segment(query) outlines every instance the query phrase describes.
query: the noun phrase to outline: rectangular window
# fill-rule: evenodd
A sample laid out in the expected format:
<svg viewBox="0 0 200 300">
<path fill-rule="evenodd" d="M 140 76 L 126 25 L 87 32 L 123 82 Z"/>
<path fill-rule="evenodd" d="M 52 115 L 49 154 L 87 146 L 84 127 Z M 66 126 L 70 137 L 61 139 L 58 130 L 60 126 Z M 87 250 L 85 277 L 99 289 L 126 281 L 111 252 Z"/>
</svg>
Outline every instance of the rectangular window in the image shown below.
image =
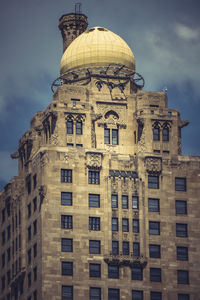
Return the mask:
<svg viewBox="0 0 200 300">
<path fill-rule="evenodd" d="M 68 169 L 61 169 L 61 182 L 70 183 L 72 183 L 72 170 Z"/>
<path fill-rule="evenodd" d="M 118 218 L 112 218 L 112 231 L 118 231 Z"/>
<path fill-rule="evenodd" d="M 82 121 L 76 121 L 76 134 L 78 135 L 82 135 Z"/>
<path fill-rule="evenodd" d="M 73 252 L 73 239 L 67 238 L 62 238 L 61 241 L 61 251 L 64 252 Z"/>
<path fill-rule="evenodd" d="M 31 224 L 28 228 L 28 241 L 32 240 L 31 239 Z"/>
<path fill-rule="evenodd" d="M 37 185 L 37 175 L 36 173 L 33 177 L 33 188 L 35 189 Z"/>
<path fill-rule="evenodd" d="M 37 243 L 35 243 L 33 247 L 34 258 L 35 257 L 37 256 Z"/>
<path fill-rule="evenodd" d="M 149 221 L 149 234 L 152 235 L 160 235 L 160 222 Z"/>
<path fill-rule="evenodd" d="M 73 262 L 62 261 L 61 263 L 62 269 L 62 275 L 69 276 L 73 276 Z"/>
<path fill-rule="evenodd" d="M 88 183 L 91 184 L 100 184 L 100 172 L 98 171 L 89 171 L 88 174 Z"/>
<path fill-rule="evenodd" d="M 89 217 L 89 230 L 94 230 L 99 231 L 100 229 L 100 217 Z"/>
<path fill-rule="evenodd" d="M 159 268 L 150 268 L 150 281 L 157 282 L 161 282 L 161 269 Z"/>
<path fill-rule="evenodd" d="M 94 287 L 90 287 L 90 300 L 101 300 L 101 288 Z"/>
<path fill-rule="evenodd" d="M 31 192 L 31 175 L 28 175 L 26 178 L 26 185 L 28 193 L 29 195 Z"/>
<path fill-rule="evenodd" d="M 34 213 L 37 209 L 37 198 L 36 196 L 33 200 Z"/>
<path fill-rule="evenodd" d="M 160 292 L 152 292 L 154 291 L 150 292 L 150 300 L 162 300 L 162 293 Z"/>
<path fill-rule="evenodd" d="M 99 277 L 97 278 L 101 277 L 101 264 L 96 264 L 90 263 L 89 266 L 89 271 L 90 277 Z"/>
<path fill-rule="evenodd" d="M 11 227 L 12 226 L 8 225 L 7 230 L 7 240 L 9 240 L 11 236 Z"/>
<path fill-rule="evenodd" d="M 37 233 L 37 221 L 36 219 L 33 223 L 33 234 L 36 235 Z"/>
<path fill-rule="evenodd" d="M 32 263 L 31 262 L 31 249 L 29 249 L 27 253 L 28 259 L 28 264 Z"/>
<path fill-rule="evenodd" d="M 176 214 L 187 214 L 187 201 L 180 200 L 176 200 L 175 204 L 176 206 Z"/>
<path fill-rule="evenodd" d="M 73 227 L 73 217 L 70 215 L 61 215 L 61 228 L 68 229 L 72 229 Z"/>
<path fill-rule="evenodd" d="M 104 131 L 104 143 L 106 144 L 110 144 L 110 129 L 105 128 Z"/>
<path fill-rule="evenodd" d="M 89 253 L 92 254 L 100 254 L 101 252 L 101 242 L 98 240 L 90 240 L 89 243 Z"/>
<path fill-rule="evenodd" d="M 140 256 L 140 243 L 138 242 L 133 242 L 133 256 L 137 256 L 136 257 Z"/>
<path fill-rule="evenodd" d="M 98 194 L 89 194 L 89 207 L 100 207 L 100 195 Z"/>
<path fill-rule="evenodd" d="M 161 257 L 160 252 L 160 245 L 150 244 L 149 245 L 149 254 L 150 258 L 159 258 Z"/>
<path fill-rule="evenodd" d="M 133 219 L 133 232 L 135 233 L 139 233 L 139 220 L 137 219 Z"/>
<path fill-rule="evenodd" d="M 134 267 L 131 269 L 132 279 L 133 280 L 143 280 L 143 269 L 139 267 Z"/>
<path fill-rule="evenodd" d="M 35 290 L 33 294 L 33 300 L 37 300 L 37 290 Z"/>
<path fill-rule="evenodd" d="M 67 205 L 71 206 L 72 204 L 72 193 L 70 192 L 61 192 L 61 205 Z"/>
<path fill-rule="evenodd" d="M 148 188 L 153 189 L 159 189 L 159 176 L 149 175 L 148 176 Z"/>
<path fill-rule="evenodd" d="M 30 218 L 31 214 L 31 203 L 29 203 L 27 207 L 28 211 L 28 218 Z"/>
<path fill-rule="evenodd" d="M 63 299 L 68 300 L 73 300 L 73 286 L 70 286 L 62 285 L 62 299 L 65 300 Z"/>
<path fill-rule="evenodd" d="M 120 290 L 118 289 L 109 288 L 108 291 L 108 300 L 120 300 Z"/>
<path fill-rule="evenodd" d="M 112 129 L 112 144 L 114 145 L 118 145 L 119 141 L 118 143 L 118 129 Z"/>
<path fill-rule="evenodd" d="M 31 272 L 29 272 L 28 275 L 28 286 L 30 289 L 31 285 Z"/>
<path fill-rule="evenodd" d="M 129 219 L 127 218 L 122 218 L 122 231 L 125 232 L 129 232 Z"/>
<path fill-rule="evenodd" d="M 73 134 L 73 120 L 68 120 L 66 125 L 67 127 L 67 134 Z"/>
<path fill-rule="evenodd" d="M 143 291 L 136 290 L 132 290 L 132 300 L 143 300 Z"/>
<path fill-rule="evenodd" d="M 177 246 L 177 260 L 186 261 L 188 260 L 188 247 L 183 247 Z"/>
<path fill-rule="evenodd" d="M 2 254 L 1 264 L 2 268 L 5 266 L 5 253 Z"/>
<path fill-rule="evenodd" d="M 190 298 L 189 294 L 178 294 L 178 300 L 190 300 Z"/>
<path fill-rule="evenodd" d="M 176 223 L 176 236 L 179 237 L 186 237 L 188 236 L 187 229 L 187 224 Z"/>
<path fill-rule="evenodd" d="M 7 262 L 9 262 L 11 258 L 11 255 L 10 246 L 7 250 Z"/>
<path fill-rule="evenodd" d="M 123 255 L 129 255 L 129 242 L 127 241 L 123 241 L 122 245 L 122 249 Z"/>
<path fill-rule="evenodd" d="M 186 178 L 175 177 L 175 190 L 178 191 L 186 191 Z"/>
<path fill-rule="evenodd" d="M 118 279 L 119 277 L 119 266 L 113 265 L 108 265 L 108 278 L 113 278 Z"/>
<path fill-rule="evenodd" d="M 2 233 L 2 240 L 1 241 L 2 245 L 4 245 L 6 240 L 6 234 L 5 229 Z"/>
<path fill-rule="evenodd" d="M 119 253 L 119 242 L 117 241 L 112 241 L 112 254 L 114 255 L 118 255 Z"/>
<path fill-rule="evenodd" d="M 132 196 L 132 208 L 135 209 L 139 209 L 139 200 L 138 196 Z"/>
<path fill-rule="evenodd" d="M 189 272 L 185 270 L 177 270 L 177 280 L 178 284 L 189 284 Z"/>
<path fill-rule="evenodd" d="M 160 210 L 160 199 L 152 198 L 148 198 L 148 210 L 151 212 L 159 212 Z"/>
<path fill-rule="evenodd" d="M 111 197 L 112 208 L 118 208 L 118 195 L 114 194 L 112 194 Z"/>
<path fill-rule="evenodd" d="M 128 207 L 128 195 L 122 195 L 122 209 L 128 209 L 129 205 Z"/>
<path fill-rule="evenodd" d="M 11 271 L 9 269 L 7 272 L 7 282 L 9 285 L 11 278 Z"/>
<path fill-rule="evenodd" d="M 2 223 L 6 222 L 5 221 L 5 214 L 6 216 L 5 211 L 5 207 L 2 211 Z"/>
<path fill-rule="evenodd" d="M 37 267 L 38 266 L 34 267 L 33 271 L 34 281 L 37 281 Z"/>
</svg>

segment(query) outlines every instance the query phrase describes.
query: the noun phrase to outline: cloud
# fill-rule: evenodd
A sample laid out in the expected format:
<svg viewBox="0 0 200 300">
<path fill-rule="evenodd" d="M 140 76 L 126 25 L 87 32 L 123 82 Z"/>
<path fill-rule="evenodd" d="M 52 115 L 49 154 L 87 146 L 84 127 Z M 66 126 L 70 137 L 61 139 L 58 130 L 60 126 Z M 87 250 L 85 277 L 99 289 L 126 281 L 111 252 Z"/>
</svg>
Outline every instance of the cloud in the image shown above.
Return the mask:
<svg viewBox="0 0 200 300">
<path fill-rule="evenodd" d="M 187 26 L 183 24 L 177 23 L 175 26 L 175 31 L 178 37 L 186 41 L 186 42 L 195 41 L 193 40 L 198 40 L 200 32 L 199 29 L 194 29 Z"/>
</svg>

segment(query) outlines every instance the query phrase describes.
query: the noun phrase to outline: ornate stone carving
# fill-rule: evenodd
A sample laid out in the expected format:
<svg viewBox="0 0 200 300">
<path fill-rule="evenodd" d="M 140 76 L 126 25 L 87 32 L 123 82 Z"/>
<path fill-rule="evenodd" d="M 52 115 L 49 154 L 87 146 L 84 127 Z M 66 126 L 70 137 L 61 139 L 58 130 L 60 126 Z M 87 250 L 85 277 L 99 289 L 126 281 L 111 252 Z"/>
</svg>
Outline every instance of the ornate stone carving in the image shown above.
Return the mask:
<svg viewBox="0 0 200 300">
<path fill-rule="evenodd" d="M 123 255 L 123 253 L 118 254 L 120 255 L 115 255 L 111 253 L 109 254 L 104 256 L 104 261 L 109 265 L 116 265 L 120 267 L 123 267 L 128 266 L 131 268 L 136 267 L 145 268 L 147 264 L 147 258 L 142 255 L 141 255 L 138 257 L 134 257 L 132 254 L 128 255 Z"/>
<path fill-rule="evenodd" d="M 91 126 L 91 143 L 92 147 L 94 147 L 95 149 L 96 145 L 96 141 L 95 126 L 95 122 L 103 117 L 102 116 L 101 114 L 91 114 L 91 121 L 92 119 Z"/>
<path fill-rule="evenodd" d="M 41 185 L 43 186 L 40 186 L 39 190 L 40 202 L 39 207 L 39 211 L 41 208 L 41 206 L 46 195 L 47 189 L 45 185 Z"/>
<path fill-rule="evenodd" d="M 145 159 L 145 163 L 146 169 L 148 173 L 153 173 L 160 174 L 162 170 L 162 162 L 161 158 L 153 157 L 146 157 Z"/>
<path fill-rule="evenodd" d="M 40 153 L 40 163 L 41 167 L 44 167 L 48 162 L 49 161 L 47 152 L 45 151 L 41 152 Z"/>
<path fill-rule="evenodd" d="M 52 134 L 49 141 L 50 141 L 50 144 L 54 145 L 58 145 L 58 136 L 55 132 L 54 134 Z"/>
<path fill-rule="evenodd" d="M 123 178 L 121 181 L 121 186 L 122 192 L 127 193 L 128 193 L 129 189 L 129 179 L 127 178 Z"/>
<path fill-rule="evenodd" d="M 122 105 L 112 102 L 108 104 L 104 102 L 99 102 L 98 104 L 97 102 L 97 107 L 98 113 L 102 115 L 101 121 L 99 123 L 98 121 L 98 126 L 103 126 L 106 124 L 111 124 L 122 128 L 126 128 L 127 108 L 127 104 L 124 104 Z M 114 112 L 113 110 L 114 107 Z"/>
<path fill-rule="evenodd" d="M 86 164 L 89 169 L 100 169 L 102 165 L 102 153 L 98 153 L 88 152 L 86 154 Z"/>
<path fill-rule="evenodd" d="M 111 177 L 111 189 L 112 193 L 117 193 L 118 189 L 118 179 L 119 178 Z"/>
</svg>

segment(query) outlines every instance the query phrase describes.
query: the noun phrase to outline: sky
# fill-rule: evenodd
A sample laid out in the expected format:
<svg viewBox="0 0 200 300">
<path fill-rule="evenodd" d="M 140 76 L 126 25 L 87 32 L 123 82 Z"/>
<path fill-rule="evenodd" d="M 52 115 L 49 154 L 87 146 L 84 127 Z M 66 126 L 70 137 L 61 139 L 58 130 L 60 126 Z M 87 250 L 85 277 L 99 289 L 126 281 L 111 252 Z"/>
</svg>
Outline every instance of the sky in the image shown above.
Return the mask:
<svg viewBox="0 0 200 300">
<path fill-rule="evenodd" d="M 145 81 L 144 90 L 161 91 L 167 89 L 169 108 L 174 108 L 180 111 L 182 120 L 190 120 L 190 125 L 182 129 L 182 154 L 187 155 L 200 155 L 199 115 L 200 111 L 200 20 L 199 16 L 200 6 L 200 0 L 100 0 L 82 0 L 82 12 L 88 17 L 89 27 L 102 26 L 121 36 L 128 44 L 134 53 L 136 64 L 136 71 L 144 77 Z M 12 177 L 17 175 L 17 161 L 10 158 L 10 154 L 18 150 L 18 140 L 30 126 L 30 120 L 35 113 L 44 109 L 52 100 L 51 84 L 59 75 L 59 66 L 62 53 L 62 39 L 58 27 L 58 19 L 64 14 L 74 12 L 76 0 L 0 0 L 0 142 L 0 190 Z"/>
</svg>

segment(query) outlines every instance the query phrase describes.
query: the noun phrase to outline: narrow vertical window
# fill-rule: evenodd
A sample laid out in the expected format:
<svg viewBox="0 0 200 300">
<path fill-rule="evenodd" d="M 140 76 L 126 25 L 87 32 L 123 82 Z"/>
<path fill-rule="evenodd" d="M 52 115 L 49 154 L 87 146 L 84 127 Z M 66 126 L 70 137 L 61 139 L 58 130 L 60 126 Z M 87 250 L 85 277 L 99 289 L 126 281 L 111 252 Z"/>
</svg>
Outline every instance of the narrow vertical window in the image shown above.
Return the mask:
<svg viewBox="0 0 200 300">
<path fill-rule="evenodd" d="M 112 144 L 114 145 L 118 145 L 118 129 L 112 129 Z"/>
<path fill-rule="evenodd" d="M 118 195 L 116 194 L 112 194 L 111 197 L 112 208 L 118 208 Z"/>
<path fill-rule="evenodd" d="M 160 141 L 160 127 L 157 125 L 155 125 L 153 129 L 153 140 L 156 141 Z"/>
<path fill-rule="evenodd" d="M 78 135 L 82 135 L 82 121 L 76 121 L 76 134 Z"/>
<path fill-rule="evenodd" d="M 67 134 L 73 134 L 73 120 L 67 120 Z"/>
<path fill-rule="evenodd" d="M 165 141 L 169 141 L 169 128 L 168 127 L 164 127 L 162 131 L 162 140 Z"/>
<path fill-rule="evenodd" d="M 110 144 L 110 129 L 106 128 L 104 130 L 104 143 L 106 144 Z"/>
</svg>

